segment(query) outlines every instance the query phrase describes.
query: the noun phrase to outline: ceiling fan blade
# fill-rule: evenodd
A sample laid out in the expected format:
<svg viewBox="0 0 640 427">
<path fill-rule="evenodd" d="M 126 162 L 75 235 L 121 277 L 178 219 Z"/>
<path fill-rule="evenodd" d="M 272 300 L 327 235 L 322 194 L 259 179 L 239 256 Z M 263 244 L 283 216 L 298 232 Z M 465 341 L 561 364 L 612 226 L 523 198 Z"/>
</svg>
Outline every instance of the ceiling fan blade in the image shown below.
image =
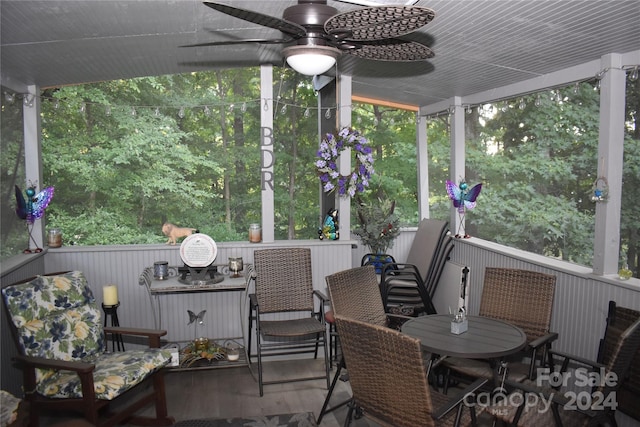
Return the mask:
<svg viewBox="0 0 640 427">
<path fill-rule="evenodd" d="M 412 6 L 408 7 L 394 6 L 382 6 L 378 7 L 370 7 L 337 14 L 325 22 L 325 32 L 337 39 L 345 39 L 359 41 L 369 41 L 389 39 L 402 36 L 417 30 L 430 22 L 435 16 L 435 12 L 431 9 L 424 7 Z"/>
<path fill-rule="evenodd" d="M 220 4 L 211 2 L 204 2 L 205 5 L 213 9 L 234 17 L 253 23 L 278 30 L 295 38 L 299 38 L 305 36 L 307 33 L 306 29 L 301 25 L 275 17 L 263 14 L 253 11 Z"/>
<path fill-rule="evenodd" d="M 198 47 L 215 46 L 234 45 L 251 43 L 266 44 L 281 44 L 288 43 L 294 40 L 292 37 L 287 39 L 248 39 L 234 40 L 211 42 L 206 42 L 188 45 L 183 45 L 178 47 Z"/>
<path fill-rule="evenodd" d="M 349 54 L 366 59 L 396 62 L 404 62 L 419 61 L 432 58 L 436 55 L 431 48 L 419 42 L 396 39 L 390 39 L 386 40 L 376 41 L 369 43 L 358 43 L 357 47 L 344 51 Z"/>
<path fill-rule="evenodd" d="M 396 4 L 404 6 L 412 6 L 416 4 L 420 0 L 400 0 L 396 2 L 389 2 L 383 3 L 379 1 L 359 0 L 334 0 L 343 3 L 352 4 L 362 6 L 382 6 L 391 4 L 394 5 Z"/>
</svg>

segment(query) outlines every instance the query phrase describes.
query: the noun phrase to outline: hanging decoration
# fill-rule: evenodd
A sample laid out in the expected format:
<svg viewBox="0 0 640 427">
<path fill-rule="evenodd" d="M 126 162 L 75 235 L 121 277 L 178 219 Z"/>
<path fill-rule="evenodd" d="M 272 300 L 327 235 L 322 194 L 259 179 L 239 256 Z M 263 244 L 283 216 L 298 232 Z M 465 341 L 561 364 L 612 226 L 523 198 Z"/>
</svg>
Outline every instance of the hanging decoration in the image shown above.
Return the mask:
<svg viewBox="0 0 640 427">
<path fill-rule="evenodd" d="M 446 181 L 446 188 L 449 198 L 453 201 L 453 205 L 457 210 L 460 219 L 460 223 L 455 237 L 458 238 L 462 237 L 469 238 L 469 234 L 465 233 L 464 226 L 464 217 L 467 209 L 473 209 L 476 205 L 476 200 L 481 191 L 482 183 L 479 183 L 470 188 L 463 178 L 458 185 L 449 180 Z"/>
<path fill-rule="evenodd" d="M 34 222 L 42 217 L 54 194 L 54 187 L 48 187 L 36 194 L 36 189 L 35 185 L 31 184 L 25 191 L 26 198 L 24 197 L 20 188 L 16 184 L 15 188 L 16 208 L 16 213 L 19 218 L 26 221 L 27 228 L 29 237 L 27 247 L 23 252 L 25 254 L 42 252 L 42 248 L 39 247 L 32 235 Z M 32 251 L 29 246 L 32 241 L 36 248 Z"/>
<path fill-rule="evenodd" d="M 332 207 L 327 213 L 324 220 L 322 227 L 318 231 L 319 239 L 322 240 L 326 239 L 329 240 L 339 240 L 339 231 L 338 210 Z"/>
<path fill-rule="evenodd" d="M 354 129 L 345 127 L 335 136 L 329 133 L 324 138 L 317 153 L 318 159 L 315 164 L 325 193 L 329 193 L 337 189 L 340 196 L 348 196 L 352 197 L 357 193 L 364 192 L 374 171 L 372 150 L 367 139 Z M 339 174 L 337 161 L 341 153 L 347 149 L 352 149 L 355 153 L 355 167 L 349 175 L 343 175 Z"/>
<path fill-rule="evenodd" d="M 595 203 L 606 202 L 608 198 L 608 184 L 607 179 L 603 176 L 599 176 L 594 182 L 592 188 L 591 197 L 591 201 Z"/>
</svg>

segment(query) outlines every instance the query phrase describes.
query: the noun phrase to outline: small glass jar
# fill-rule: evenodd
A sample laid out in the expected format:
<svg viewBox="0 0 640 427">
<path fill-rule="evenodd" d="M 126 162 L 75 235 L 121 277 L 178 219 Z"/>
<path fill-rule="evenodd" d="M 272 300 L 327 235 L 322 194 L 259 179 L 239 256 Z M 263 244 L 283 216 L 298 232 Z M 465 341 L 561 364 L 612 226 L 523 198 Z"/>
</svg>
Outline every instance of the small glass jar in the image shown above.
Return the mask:
<svg viewBox="0 0 640 427">
<path fill-rule="evenodd" d="M 58 248 L 62 246 L 62 234 L 60 229 L 56 228 L 53 228 L 48 231 L 48 247 L 53 248 Z"/>
<path fill-rule="evenodd" d="M 249 242 L 254 243 L 260 243 L 262 239 L 261 231 L 261 227 L 260 224 L 253 223 L 255 224 L 250 224 L 249 231 Z"/>
</svg>

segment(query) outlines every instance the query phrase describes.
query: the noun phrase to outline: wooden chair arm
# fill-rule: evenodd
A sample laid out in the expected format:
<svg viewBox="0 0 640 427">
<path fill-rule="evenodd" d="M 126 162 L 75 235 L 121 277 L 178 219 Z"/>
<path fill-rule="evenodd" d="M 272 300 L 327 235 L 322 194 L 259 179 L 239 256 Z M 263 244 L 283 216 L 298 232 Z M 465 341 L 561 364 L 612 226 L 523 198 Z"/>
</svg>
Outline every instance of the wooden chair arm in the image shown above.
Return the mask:
<svg viewBox="0 0 640 427">
<path fill-rule="evenodd" d="M 107 326 L 103 328 L 105 333 L 114 334 L 128 335 L 135 336 L 146 336 L 149 340 L 149 347 L 154 348 L 160 348 L 160 337 L 164 336 L 168 333 L 166 330 L 161 330 L 137 328 Z"/>
<path fill-rule="evenodd" d="M 35 357 L 18 355 L 13 358 L 18 362 L 21 363 L 30 368 L 52 369 L 73 371 L 79 373 L 90 373 L 95 369 L 95 365 L 93 364 L 77 361 L 67 361 L 52 359 L 48 359 L 40 357 Z"/>
</svg>

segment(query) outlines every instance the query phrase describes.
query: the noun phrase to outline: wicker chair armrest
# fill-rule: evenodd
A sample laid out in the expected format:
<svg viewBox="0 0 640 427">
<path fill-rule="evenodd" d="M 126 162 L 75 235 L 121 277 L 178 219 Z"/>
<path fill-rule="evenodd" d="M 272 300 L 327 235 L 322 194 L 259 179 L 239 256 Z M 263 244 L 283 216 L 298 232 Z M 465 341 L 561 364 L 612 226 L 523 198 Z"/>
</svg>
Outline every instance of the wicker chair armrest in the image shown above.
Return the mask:
<svg viewBox="0 0 640 427">
<path fill-rule="evenodd" d="M 117 334 L 135 336 L 143 336 L 149 338 L 149 346 L 152 348 L 160 348 L 160 337 L 165 336 L 168 332 L 165 330 L 161 330 L 140 328 L 118 327 L 120 326 L 112 327 L 107 326 L 103 328 L 105 333 Z"/>
<path fill-rule="evenodd" d="M 407 321 L 411 319 L 413 319 L 413 317 L 400 314 L 389 313 L 385 313 L 389 320 L 392 320 L 396 322 L 399 321 Z"/>
<path fill-rule="evenodd" d="M 327 303 L 331 301 L 330 300 L 326 294 L 321 291 L 317 290 L 314 290 L 313 292 L 314 296 L 318 297 L 323 303 Z"/>
<path fill-rule="evenodd" d="M 468 397 L 471 396 L 488 382 L 489 380 L 485 378 L 479 378 L 460 392 L 454 396 L 443 406 L 438 408 L 432 413 L 432 417 L 437 420 L 441 419 L 445 416 L 452 410 L 456 408 L 460 405 L 465 403 L 468 401 Z M 474 406 L 470 406 L 470 410 L 474 410 Z"/>
<path fill-rule="evenodd" d="M 94 364 L 77 361 L 67 361 L 52 359 L 48 359 L 40 357 L 35 357 L 18 355 L 13 359 L 29 368 L 34 368 L 49 369 L 73 371 L 79 373 L 91 373 L 95 368 Z"/>
<path fill-rule="evenodd" d="M 549 345 L 558 338 L 558 333 L 552 332 L 549 333 L 529 343 L 529 347 L 535 349 L 539 348 L 543 345 Z"/>
<path fill-rule="evenodd" d="M 316 318 L 323 323 L 325 323 L 325 303 L 327 303 L 331 300 L 322 292 L 318 290 L 313 290 L 313 296 L 319 299 L 319 311 L 312 311 L 312 315 Z"/>
<path fill-rule="evenodd" d="M 571 354 L 566 353 L 552 350 L 550 350 L 550 353 L 553 358 L 561 358 L 563 362 L 562 361 L 561 367 L 561 371 L 565 371 L 568 366 L 572 362 L 576 362 L 579 364 L 584 365 L 590 367 L 595 370 L 595 369 L 606 368 L 606 365 L 599 363 L 595 361 Z"/>
<path fill-rule="evenodd" d="M 256 307 L 259 305 L 258 302 L 257 297 L 255 293 L 250 293 L 249 296 L 250 304 L 252 308 Z"/>
<path fill-rule="evenodd" d="M 387 319 L 387 326 L 393 329 L 400 330 L 402 325 L 409 320 L 413 318 L 412 317 L 400 314 L 386 313 Z"/>
</svg>

